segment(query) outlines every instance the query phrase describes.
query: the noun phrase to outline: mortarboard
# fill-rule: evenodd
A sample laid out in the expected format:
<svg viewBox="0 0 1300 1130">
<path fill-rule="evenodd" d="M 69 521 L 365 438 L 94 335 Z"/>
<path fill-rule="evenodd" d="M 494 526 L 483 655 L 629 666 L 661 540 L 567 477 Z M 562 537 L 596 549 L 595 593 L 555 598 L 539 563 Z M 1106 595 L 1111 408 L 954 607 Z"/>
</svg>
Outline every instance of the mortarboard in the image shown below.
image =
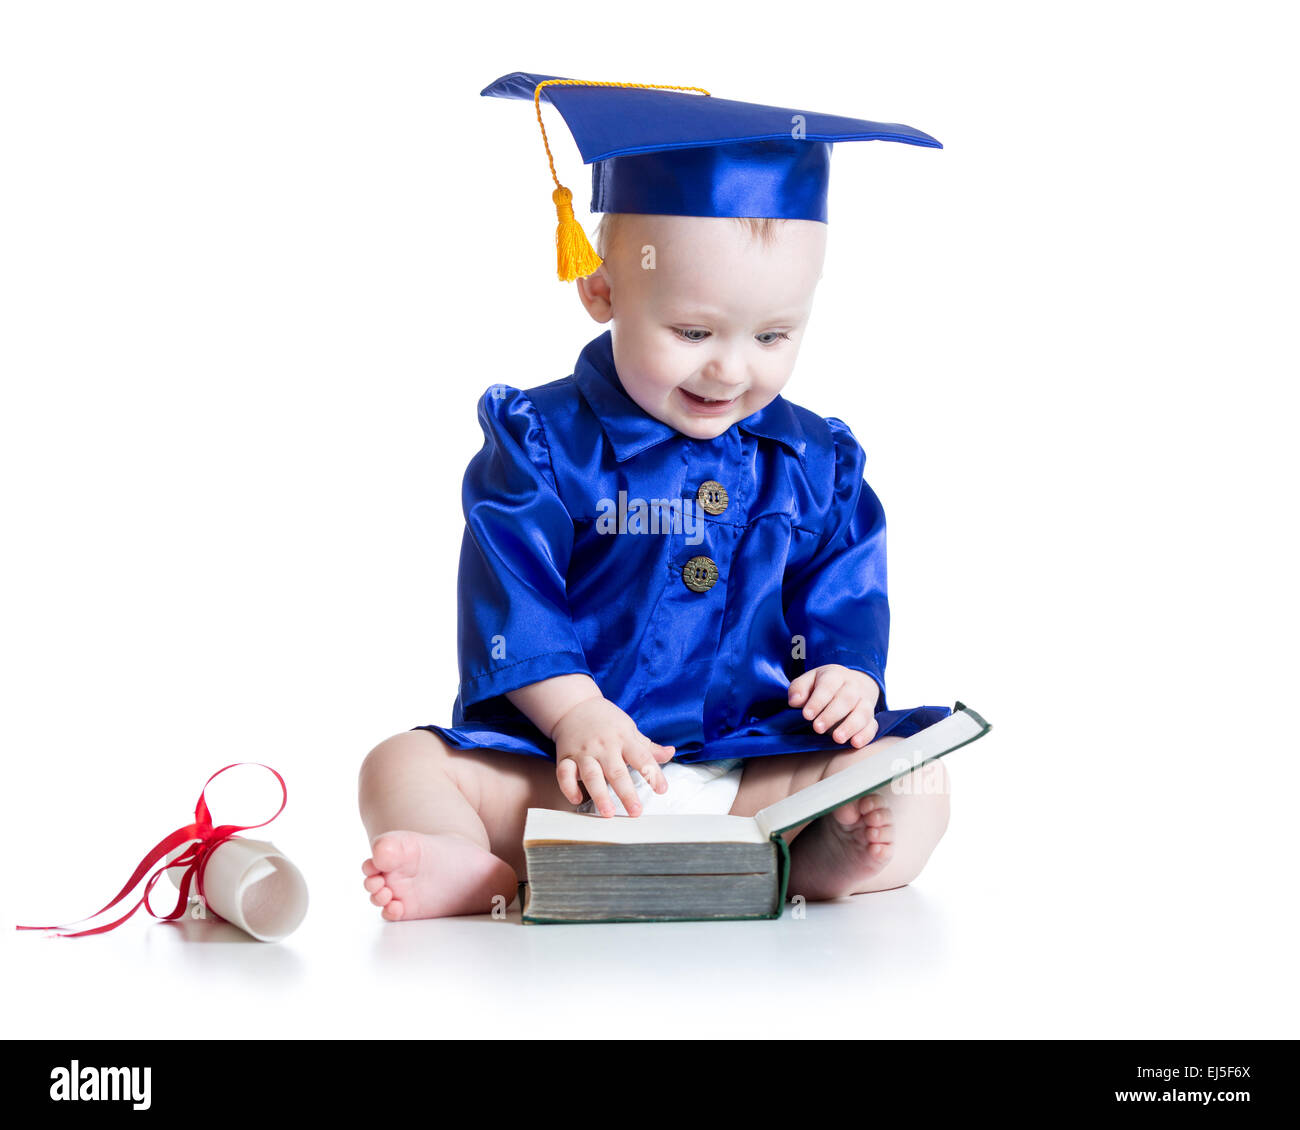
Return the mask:
<svg viewBox="0 0 1300 1130">
<path fill-rule="evenodd" d="M 544 99 L 556 107 L 572 134 L 585 164 L 592 164 L 592 212 L 661 214 L 716 217 L 805 219 L 826 222 L 831 144 L 857 140 L 886 140 L 941 149 L 938 140 L 912 127 L 716 98 L 701 88 L 575 80 L 515 71 L 482 89 L 482 96 L 533 100 L 555 188 L 552 196 L 560 223 L 557 232 L 557 273 L 564 282 L 591 274 L 601 263 L 573 214 L 571 191 L 558 182 L 539 104 Z"/>
</svg>

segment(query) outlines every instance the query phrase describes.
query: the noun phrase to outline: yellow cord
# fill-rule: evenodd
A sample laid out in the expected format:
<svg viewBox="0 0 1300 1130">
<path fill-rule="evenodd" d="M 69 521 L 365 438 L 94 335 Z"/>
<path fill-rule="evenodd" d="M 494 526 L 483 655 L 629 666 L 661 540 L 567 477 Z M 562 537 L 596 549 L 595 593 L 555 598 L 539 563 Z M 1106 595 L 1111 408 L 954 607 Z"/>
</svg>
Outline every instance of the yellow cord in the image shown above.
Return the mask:
<svg viewBox="0 0 1300 1130">
<path fill-rule="evenodd" d="M 559 183 L 540 108 L 540 95 L 543 88 L 550 85 L 604 86 L 697 92 L 709 97 L 709 91 L 699 87 L 561 79 L 550 79 L 537 84 L 534 93 L 535 109 L 547 156 L 551 174 L 556 186 L 551 197 L 556 207 L 558 223 L 556 238 L 557 250 L 557 273 L 560 280 L 566 282 L 590 275 L 601 265 L 602 260 L 595 252 L 573 213 L 571 191 Z"/>
</svg>

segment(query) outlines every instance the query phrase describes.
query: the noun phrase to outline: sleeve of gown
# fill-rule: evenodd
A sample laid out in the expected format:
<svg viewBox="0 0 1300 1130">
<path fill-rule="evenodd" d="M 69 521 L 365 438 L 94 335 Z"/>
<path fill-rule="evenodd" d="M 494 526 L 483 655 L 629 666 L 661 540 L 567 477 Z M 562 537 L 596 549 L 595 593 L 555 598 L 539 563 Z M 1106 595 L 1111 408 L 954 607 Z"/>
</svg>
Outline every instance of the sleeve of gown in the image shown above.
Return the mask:
<svg viewBox="0 0 1300 1130">
<path fill-rule="evenodd" d="M 835 447 L 834 497 L 828 517 L 826 536 L 812 560 L 795 576 L 787 577 L 785 584 L 786 618 L 792 632 L 805 636 L 806 655 L 805 670 L 832 663 L 869 673 L 880 689 L 876 712 L 886 709 L 884 674 L 888 644 L 889 619 L 886 564 L 885 517 L 879 499 L 863 478 L 864 452 L 844 422 L 828 416 Z"/>
<path fill-rule="evenodd" d="M 567 605 L 566 580 L 574 539 L 574 523 L 558 494 L 545 432 L 535 406 L 525 392 L 498 384 L 488 389 L 478 401 L 478 419 L 486 441 L 467 467 L 461 491 L 465 521 L 458 575 L 458 654 L 463 707 L 557 675 L 590 672 Z"/>
</svg>

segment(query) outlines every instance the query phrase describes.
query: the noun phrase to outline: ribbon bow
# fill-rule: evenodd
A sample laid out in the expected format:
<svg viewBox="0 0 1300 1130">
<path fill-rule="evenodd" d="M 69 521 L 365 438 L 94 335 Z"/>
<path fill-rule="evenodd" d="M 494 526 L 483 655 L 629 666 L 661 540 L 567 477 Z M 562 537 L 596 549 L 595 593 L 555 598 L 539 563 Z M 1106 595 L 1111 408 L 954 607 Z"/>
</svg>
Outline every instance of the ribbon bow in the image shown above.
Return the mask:
<svg viewBox="0 0 1300 1130">
<path fill-rule="evenodd" d="M 263 763 L 239 762 L 225 766 L 210 776 L 201 791 L 195 810 L 194 822 L 171 833 L 152 848 L 116 897 L 94 914 L 64 926 L 15 926 L 19 930 L 43 930 L 66 931 L 73 925 L 96 918 L 116 905 L 134 891 L 150 868 L 182 844 L 190 842 L 190 847 L 174 859 L 163 863 L 148 879 L 142 896 L 128 912 L 111 923 L 71 933 L 59 933 L 54 936 L 75 937 L 110 931 L 125 922 L 143 905 L 151 915 L 162 920 L 174 920 L 182 915 L 188 904 L 190 883 L 194 881 L 196 894 L 203 899 L 203 876 L 212 851 L 238 832 L 264 826 L 276 819 L 287 803 L 287 788 L 281 774 Z M 205 797 L 207 785 L 224 771 L 242 765 L 260 765 L 274 775 L 282 787 L 282 804 L 271 817 L 257 824 L 243 825 L 225 824 L 214 827 Z M 158 915 L 149 904 L 149 896 L 155 883 L 166 871 L 175 866 L 184 866 L 185 870 L 180 882 L 177 905 L 168 915 Z"/>
</svg>

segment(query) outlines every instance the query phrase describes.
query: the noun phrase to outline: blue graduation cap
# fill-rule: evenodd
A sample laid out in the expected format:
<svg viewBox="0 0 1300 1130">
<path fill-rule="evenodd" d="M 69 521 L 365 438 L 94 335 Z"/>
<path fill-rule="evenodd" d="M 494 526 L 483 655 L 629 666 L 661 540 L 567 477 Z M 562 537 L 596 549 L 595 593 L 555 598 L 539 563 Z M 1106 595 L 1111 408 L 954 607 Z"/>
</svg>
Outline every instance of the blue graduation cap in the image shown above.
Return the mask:
<svg viewBox="0 0 1300 1130">
<path fill-rule="evenodd" d="M 592 212 L 660 214 L 715 217 L 803 219 L 826 222 L 830 155 L 833 142 L 879 139 L 942 149 L 938 140 L 913 127 L 715 98 L 701 88 L 575 80 L 515 71 L 482 89 L 482 96 L 533 100 L 556 190 L 558 275 L 564 282 L 591 274 L 601 263 L 573 215 L 572 193 L 558 181 L 539 105 L 543 99 L 556 107 L 572 134 L 585 163 L 592 165 Z"/>
</svg>

